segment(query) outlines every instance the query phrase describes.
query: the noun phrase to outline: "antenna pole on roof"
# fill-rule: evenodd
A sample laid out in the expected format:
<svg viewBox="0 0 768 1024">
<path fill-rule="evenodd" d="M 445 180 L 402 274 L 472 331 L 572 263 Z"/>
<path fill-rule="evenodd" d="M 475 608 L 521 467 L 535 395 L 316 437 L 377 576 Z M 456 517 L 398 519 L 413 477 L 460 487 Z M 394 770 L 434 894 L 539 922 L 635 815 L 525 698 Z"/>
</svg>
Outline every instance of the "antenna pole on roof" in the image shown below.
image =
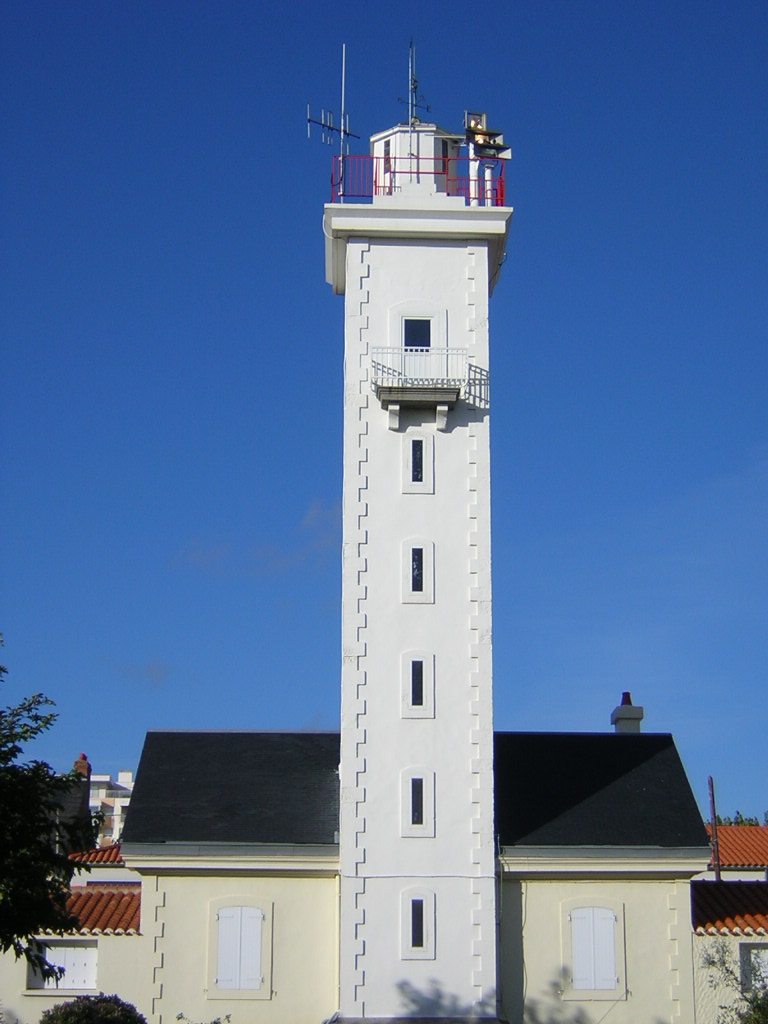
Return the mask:
<svg viewBox="0 0 768 1024">
<path fill-rule="evenodd" d="M 713 776 L 708 776 L 708 783 L 710 806 L 710 814 L 712 826 L 712 858 L 714 865 L 716 881 L 721 881 L 721 869 L 718 838 L 715 794 Z"/>
<path fill-rule="evenodd" d="M 321 129 L 321 137 L 323 142 L 332 143 L 334 133 L 338 133 L 340 138 L 339 171 L 338 181 L 333 183 L 339 199 L 343 202 L 344 182 L 344 159 L 349 151 L 348 137 L 357 139 L 361 137 L 349 130 L 349 121 L 345 105 L 346 51 L 346 43 L 342 47 L 341 104 L 341 119 L 338 128 L 333 122 L 333 115 L 331 111 L 323 109 L 319 120 L 311 116 L 309 104 L 307 106 L 307 125 L 308 139 L 311 134 L 311 125 L 318 125 Z"/>
<path fill-rule="evenodd" d="M 414 66 L 415 60 L 414 48 L 412 38 L 409 43 L 409 60 L 408 111 L 409 139 L 408 149 L 409 155 L 409 171 L 411 170 L 413 154 L 413 148 L 412 141 L 416 83 Z"/>
<path fill-rule="evenodd" d="M 344 179 L 344 150 L 347 121 L 345 107 L 345 86 L 346 64 L 346 43 L 342 43 L 342 65 L 341 88 L 341 113 L 340 136 L 340 173 L 342 184 Z"/>
</svg>

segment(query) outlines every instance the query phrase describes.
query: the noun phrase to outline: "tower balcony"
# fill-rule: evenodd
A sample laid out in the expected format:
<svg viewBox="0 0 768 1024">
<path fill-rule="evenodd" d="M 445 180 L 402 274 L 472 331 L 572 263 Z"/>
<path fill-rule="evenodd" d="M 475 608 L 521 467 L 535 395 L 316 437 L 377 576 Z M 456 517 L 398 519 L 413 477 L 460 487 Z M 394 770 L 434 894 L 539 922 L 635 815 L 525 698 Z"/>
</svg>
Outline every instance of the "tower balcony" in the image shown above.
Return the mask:
<svg viewBox="0 0 768 1024">
<path fill-rule="evenodd" d="M 371 347 L 371 385 L 378 399 L 396 417 L 401 406 L 435 406 L 443 420 L 448 409 L 453 407 L 460 398 L 477 407 L 487 408 L 489 404 L 489 371 L 472 363 L 465 348 L 430 347 L 424 348 L 389 347 Z"/>
<path fill-rule="evenodd" d="M 504 207 L 506 200 L 505 168 L 508 160 L 500 158 L 471 158 L 463 156 L 388 156 L 347 155 L 334 157 L 331 184 L 332 190 L 331 203 L 373 201 L 407 194 L 415 189 L 428 189 L 431 194 L 452 197 L 463 205 L 476 206 Z"/>
</svg>

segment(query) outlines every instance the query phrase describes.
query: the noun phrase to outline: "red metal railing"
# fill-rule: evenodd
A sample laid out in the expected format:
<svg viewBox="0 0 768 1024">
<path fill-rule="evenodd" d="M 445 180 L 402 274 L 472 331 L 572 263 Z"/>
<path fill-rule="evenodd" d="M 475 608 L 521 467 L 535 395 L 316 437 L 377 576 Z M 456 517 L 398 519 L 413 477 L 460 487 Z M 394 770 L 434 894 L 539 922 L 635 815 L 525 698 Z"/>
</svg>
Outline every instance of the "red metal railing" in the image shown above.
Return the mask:
<svg viewBox="0 0 768 1024">
<path fill-rule="evenodd" d="M 344 157 L 334 156 L 331 183 L 331 202 L 369 200 L 377 196 L 397 194 L 408 184 L 421 182 L 434 183 L 437 193 L 462 197 L 469 205 L 504 206 L 506 197 L 505 180 L 506 159 L 471 159 L 467 157 L 425 158 L 404 158 L 348 155 Z"/>
</svg>

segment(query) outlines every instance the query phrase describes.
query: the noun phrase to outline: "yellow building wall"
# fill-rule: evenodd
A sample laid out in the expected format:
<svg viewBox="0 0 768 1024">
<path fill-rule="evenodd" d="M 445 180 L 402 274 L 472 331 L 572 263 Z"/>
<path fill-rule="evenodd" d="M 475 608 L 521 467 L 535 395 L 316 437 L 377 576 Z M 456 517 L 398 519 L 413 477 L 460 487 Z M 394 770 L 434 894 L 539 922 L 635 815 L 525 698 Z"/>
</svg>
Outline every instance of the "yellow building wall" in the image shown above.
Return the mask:
<svg viewBox="0 0 768 1024">
<path fill-rule="evenodd" d="M 592 1024 L 605 1020 L 613 1024 L 663 1024 L 687 1024 L 694 1020 L 689 883 L 681 880 L 625 879 L 527 879 L 503 881 L 500 906 L 501 996 L 504 1016 L 513 1024 L 556 1021 Z M 588 992 L 574 992 L 569 986 L 570 965 L 566 963 L 569 925 L 567 913 L 576 902 L 584 906 L 619 906 L 619 924 L 623 982 L 613 998 L 592 998 Z"/>
<path fill-rule="evenodd" d="M 114 994 L 133 1004 L 146 1015 L 149 1008 L 148 999 L 141 999 L 141 986 L 138 974 L 143 938 L 136 935 L 104 935 L 90 938 L 97 942 L 97 988 L 93 990 L 69 990 L 62 985 L 59 989 L 43 990 L 27 990 L 27 961 L 17 960 L 10 952 L 0 957 L 0 1018 L 4 1024 L 38 1024 L 43 1011 L 60 1003 L 72 1000 L 78 995 Z"/>
<path fill-rule="evenodd" d="M 260 876 L 234 875 L 212 875 L 144 876 L 141 930 L 145 939 L 139 975 L 150 983 L 147 1018 L 154 1024 L 171 1024 L 181 1012 L 191 1021 L 207 1022 L 230 1013 L 232 1024 L 301 1024 L 321 1020 L 337 1010 L 338 963 L 337 884 L 335 877 Z M 215 987 L 216 938 L 216 910 L 222 904 L 257 906 L 269 911 L 271 918 L 264 929 L 262 965 L 271 959 L 271 969 L 257 998 L 244 993 L 222 996 Z"/>
</svg>

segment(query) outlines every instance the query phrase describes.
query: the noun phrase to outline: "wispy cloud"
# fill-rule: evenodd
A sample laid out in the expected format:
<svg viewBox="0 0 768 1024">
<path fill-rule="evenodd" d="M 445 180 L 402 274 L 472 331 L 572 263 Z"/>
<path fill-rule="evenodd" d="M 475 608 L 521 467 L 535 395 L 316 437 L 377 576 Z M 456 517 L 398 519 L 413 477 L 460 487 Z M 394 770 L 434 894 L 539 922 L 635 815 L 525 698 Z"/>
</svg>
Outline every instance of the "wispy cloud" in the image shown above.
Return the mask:
<svg viewBox="0 0 768 1024">
<path fill-rule="evenodd" d="M 172 675 L 172 667 L 165 659 L 152 657 L 144 661 L 128 662 L 107 661 L 106 672 L 131 685 L 155 690 L 165 687 Z"/>
<path fill-rule="evenodd" d="M 183 547 L 174 555 L 173 564 L 175 568 L 194 570 L 217 576 L 228 576 L 245 574 L 268 575 L 284 574 L 313 563 L 322 564 L 330 553 L 340 551 L 341 533 L 341 511 L 339 503 L 326 504 L 318 499 L 313 499 L 297 523 L 280 542 L 250 546 L 224 541 L 208 541 L 196 539 Z"/>
</svg>

